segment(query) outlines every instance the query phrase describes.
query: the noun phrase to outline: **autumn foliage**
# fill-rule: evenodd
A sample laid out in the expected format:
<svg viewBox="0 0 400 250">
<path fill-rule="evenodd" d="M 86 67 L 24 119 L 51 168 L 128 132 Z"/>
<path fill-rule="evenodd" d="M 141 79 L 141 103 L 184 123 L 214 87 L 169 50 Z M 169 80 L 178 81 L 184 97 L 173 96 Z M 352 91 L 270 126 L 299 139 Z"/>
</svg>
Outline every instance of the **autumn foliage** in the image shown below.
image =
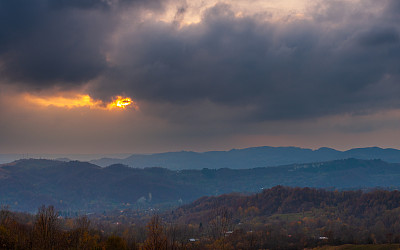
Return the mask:
<svg viewBox="0 0 400 250">
<path fill-rule="evenodd" d="M 254 195 L 232 194 L 215 197 L 203 197 L 195 202 L 170 211 L 144 216 L 140 219 L 128 218 L 122 219 L 121 215 L 110 214 L 62 218 L 53 206 L 40 207 L 36 215 L 12 212 L 5 206 L 0 211 L 0 249 L 155 249 L 296 249 L 313 248 L 326 245 L 359 244 L 392 244 L 395 248 L 400 242 L 400 192 L 379 190 L 367 192 L 357 191 L 330 191 L 308 188 L 291 188 L 278 186 Z"/>
</svg>

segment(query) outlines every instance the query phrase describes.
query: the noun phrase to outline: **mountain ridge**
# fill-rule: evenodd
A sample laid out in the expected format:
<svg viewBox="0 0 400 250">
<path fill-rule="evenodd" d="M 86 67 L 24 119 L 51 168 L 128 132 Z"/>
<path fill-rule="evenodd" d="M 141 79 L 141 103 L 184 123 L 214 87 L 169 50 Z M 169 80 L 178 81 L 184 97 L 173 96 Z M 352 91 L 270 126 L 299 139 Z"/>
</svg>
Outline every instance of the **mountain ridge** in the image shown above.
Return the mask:
<svg viewBox="0 0 400 250">
<path fill-rule="evenodd" d="M 326 147 L 322 147 L 316 150 L 297 147 L 280 147 L 263 146 L 259 147 L 253 147 L 241 149 L 233 149 L 226 151 L 214 151 L 198 152 L 188 151 L 170 152 L 151 154 L 134 154 L 126 158 L 121 159 L 113 158 L 103 158 L 90 161 L 92 163 L 103 167 L 114 164 L 124 164 L 129 166 L 138 168 L 153 167 L 162 167 L 174 170 L 210 168 L 215 169 L 221 168 L 246 169 L 260 167 L 267 167 L 291 164 L 312 162 L 325 161 L 353 158 L 368 160 L 373 159 L 380 159 L 392 163 L 400 163 L 400 150 L 389 148 L 370 147 L 364 148 L 355 148 L 345 151 L 341 151 Z"/>
</svg>

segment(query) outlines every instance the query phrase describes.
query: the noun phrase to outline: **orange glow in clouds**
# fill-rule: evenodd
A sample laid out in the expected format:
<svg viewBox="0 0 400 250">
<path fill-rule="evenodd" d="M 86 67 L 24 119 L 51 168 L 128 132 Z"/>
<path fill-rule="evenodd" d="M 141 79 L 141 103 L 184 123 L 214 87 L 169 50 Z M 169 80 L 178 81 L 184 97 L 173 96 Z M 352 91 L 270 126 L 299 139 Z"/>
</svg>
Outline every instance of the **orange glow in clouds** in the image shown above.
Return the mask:
<svg viewBox="0 0 400 250">
<path fill-rule="evenodd" d="M 118 108 L 123 108 L 123 109 L 129 106 L 129 105 L 133 104 L 133 106 L 136 106 L 133 101 L 129 97 L 125 98 L 121 97 L 122 96 L 117 96 L 115 100 L 107 105 L 108 110 L 109 109 Z"/>
<path fill-rule="evenodd" d="M 118 109 L 124 109 L 128 107 L 132 107 L 137 110 L 138 106 L 131 98 L 127 97 L 116 96 L 113 101 L 109 103 L 105 103 L 100 100 L 96 100 L 92 99 L 89 95 L 85 95 L 79 94 L 67 97 L 63 96 L 48 96 L 50 97 L 35 96 L 27 93 L 24 97 L 25 101 L 41 106 L 51 106 L 63 108 L 69 108 L 87 107 L 95 109 L 111 110 Z"/>
</svg>

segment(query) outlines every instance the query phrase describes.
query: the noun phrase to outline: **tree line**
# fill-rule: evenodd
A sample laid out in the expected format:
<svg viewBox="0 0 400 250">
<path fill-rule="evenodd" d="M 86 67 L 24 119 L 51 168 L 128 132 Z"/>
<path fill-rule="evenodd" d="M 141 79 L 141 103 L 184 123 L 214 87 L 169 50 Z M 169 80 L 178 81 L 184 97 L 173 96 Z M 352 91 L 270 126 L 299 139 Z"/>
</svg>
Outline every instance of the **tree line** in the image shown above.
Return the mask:
<svg viewBox="0 0 400 250">
<path fill-rule="evenodd" d="M 400 239 L 400 192 L 394 191 L 375 190 L 370 192 L 354 191 L 330 191 L 308 188 L 293 188 L 278 186 L 253 195 L 232 194 L 215 197 L 204 197 L 192 203 L 179 208 L 154 215 L 149 215 L 139 219 L 125 218 L 123 221 L 118 213 L 105 215 L 83 216 L 72 218 L 62 218 L 53 206 L 41 206 L 35 215 L 10 211 L 4 206 L 0 211 L 0 249 L 173 249 L 297 249 L 312 248 L 325 245 L 360 244 L 398 244 L 392 246 L 399 247 Z"/>
</svg>

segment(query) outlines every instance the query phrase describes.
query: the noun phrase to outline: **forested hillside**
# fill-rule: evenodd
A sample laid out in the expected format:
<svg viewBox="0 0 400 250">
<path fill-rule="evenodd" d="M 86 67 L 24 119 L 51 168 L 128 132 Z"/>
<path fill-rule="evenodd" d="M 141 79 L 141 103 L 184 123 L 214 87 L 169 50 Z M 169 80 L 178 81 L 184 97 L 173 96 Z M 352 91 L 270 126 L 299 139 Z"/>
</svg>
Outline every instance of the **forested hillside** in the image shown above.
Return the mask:
<svg viewBox="0 0 400 250">
<path fill-rule="evenodd" d="M 376 244 L 400 242 L 400 192 L 379 190 L 367 192 L 357 191 L 331 191 L 309 188 L 293 188 L 278 186 L 250 196 L 235 194 L 224 195 L 217 197 L 204 197 L 190 204 L 181 207 L 167 215 L 168 220 L 180 224 L 200 225 L 208 229 L 214 238 L 222 238 L 223 243 L 230 247 L 235 248 L 273 249 L 302 248 L 323 244 L 339 245 L 344 244 Z M 229 230 L 229 235 L 233 237 L 226 237 Z"/>
<path fill-rule="evenodd" d="M 398 249 L 400 241 L 400 192 L 379 190 L 367 192 L 357 191 L 330 191 L 308 188 L 293 188 L 278 186 L 252 195 L 232 194 L 215 197 L 204 197 L 182 207 L 162 213 L 153 212 L 139 218 L 130 216 L 131 210 L 126 210 L 69 218 L 60 216 L 55 207 L 40 207 L 36 215 L 11 212 L 3 207 L 0 211 L 0 249 L 167 249 L 304 249 L 311 249 L 324 246 L 339 246 L 346 244 L 345 249 Z"/>
<path fill-rule="evenodd" d="M 50 204 L 63 211 L 83 211 L 90 212 L 116 209 L 153 207 L 162 204 L 166 206 L 175 206 L 192 201 L 202 196 L 218 195 L 235 192 L 248 193 L 258 192 L 263 189 L 278 185 L 308 187 L 316 187 L 330 189 L 352 189 L 359 188 L 368 189 L 376 187 L 391 189 L 400 186 L 400 164 L 392 164 L 377 160 L 361 160 L 351 159 L 317 163 L 291 165 L 276 167 L 237 170 L 227 169 L 209 169 L 173 171 L 161 168 L 150 168 L 140 169 L 132 168 L 121 165 L 114 165 L 104 168 L 89 163 L 73 161 L 67 162 L 31 159 L 33 160 L 22 160 L 0 166 L 0 203 L 10 206 L 13 210 L 34 212 L 39 205 Z"/>
</svg>

